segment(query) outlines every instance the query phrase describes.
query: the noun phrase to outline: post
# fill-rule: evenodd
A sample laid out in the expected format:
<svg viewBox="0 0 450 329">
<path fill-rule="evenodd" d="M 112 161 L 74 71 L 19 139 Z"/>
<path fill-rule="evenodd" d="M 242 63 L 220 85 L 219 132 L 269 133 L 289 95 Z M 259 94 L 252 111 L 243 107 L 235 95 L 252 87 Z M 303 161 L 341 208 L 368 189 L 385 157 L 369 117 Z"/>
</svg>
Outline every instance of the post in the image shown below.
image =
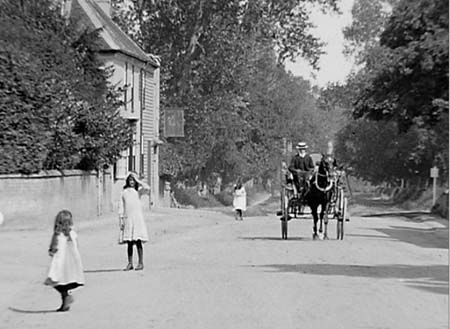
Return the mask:
<svg viewBox="0 0 450 329">
<path fill-rule="evenodd" d="M 103 209 L 102 201 L 103 199 L 103 193 L 104 177 L 104 173 L 102 169 L 98 169 L 97 174 L 96 180 L 97 184 L 97 215 L 98 217 L 102 215 Z"/>
<path fill-rule="evenodd" d="M 436 202 L 436 180 L 437 180 L 435 176 L 433 179 L 433 191 L 432 202 L 432 206 L 434 206 Z"/>
<path fill-rule="evenodd" d="M 164 186 L 164 206 L 166 207 L 170 207 L 171 189 L 171 183 L 167 181 L 165 181 Z"/>
<path fill-rule="evenodd" d="M 437 167 L 435 166 L 430 169 L 430 177 L 433 178 L 433 182 L 432 199 L 432 206 L 434 206 L 436 202 L 436 188 L 437 178 L 439 174 L 439 171 Z"/>
</svg>

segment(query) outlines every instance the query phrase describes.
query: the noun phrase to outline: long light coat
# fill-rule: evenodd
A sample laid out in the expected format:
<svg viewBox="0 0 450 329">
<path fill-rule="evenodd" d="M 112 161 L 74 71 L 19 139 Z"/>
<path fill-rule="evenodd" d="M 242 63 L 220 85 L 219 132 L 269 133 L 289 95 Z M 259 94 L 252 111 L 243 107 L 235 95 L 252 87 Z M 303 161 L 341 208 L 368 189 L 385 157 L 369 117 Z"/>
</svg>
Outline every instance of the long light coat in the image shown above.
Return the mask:
<svg viewBox="0 0 450 329">
<path fill-rule="evenodd" d="M 246 191 L 243 185 L 240 189 L 235 189 L 233 193 L 234 198 L 233 199 L 233 204 L 234 210 L 239 210 L 246 211 L 247 200 L 246 197 Z"/>
<path fill-rule="evenodd" d="M 122 191 L 119 206 L 119 217 L 123 217 L 124 229 L 124 241 L 135 241 L 140 240 L 144 242 L 148 241 L 148 235 L 147 228 L 145 223 L 143 214 L 141 201 L 139 196 L 139 192 L 133 187 L 128 187 Z"/>
</svg>

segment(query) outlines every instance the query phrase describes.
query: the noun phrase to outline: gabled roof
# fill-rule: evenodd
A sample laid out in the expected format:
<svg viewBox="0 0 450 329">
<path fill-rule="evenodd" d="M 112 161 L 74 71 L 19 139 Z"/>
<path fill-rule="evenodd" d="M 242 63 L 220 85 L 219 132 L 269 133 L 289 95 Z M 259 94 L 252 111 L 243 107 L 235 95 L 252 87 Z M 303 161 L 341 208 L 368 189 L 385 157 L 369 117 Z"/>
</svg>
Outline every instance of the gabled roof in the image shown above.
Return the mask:
<svg viewBox="0 0 450 329">
<path fill-rule="evenodd" d="M 110 18 L 94 0 L 73 0 L 70 17 L 74 18 L 84 26 L 89 29 L 100 29 L 100 52 L 119 52 L 157 67 L 161 66 L 158 60 L 155 56 L 146 53 Z"/>
</svg>

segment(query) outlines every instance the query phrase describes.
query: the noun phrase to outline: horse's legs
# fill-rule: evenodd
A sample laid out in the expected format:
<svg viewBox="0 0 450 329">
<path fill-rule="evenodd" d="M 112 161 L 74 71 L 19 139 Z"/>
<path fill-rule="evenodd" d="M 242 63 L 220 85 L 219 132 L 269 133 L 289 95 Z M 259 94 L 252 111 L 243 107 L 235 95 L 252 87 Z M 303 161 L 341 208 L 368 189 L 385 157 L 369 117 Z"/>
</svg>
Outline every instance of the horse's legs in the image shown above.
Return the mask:
<svg viewBox="0 0 450 329">
<path fill-rule="evenodd" d="M 319 229 L 319 233 L 322 233 L 323 229 L 322 230 L 323 218 L 323 205 L 321 205 L 320 220 Z"/>
<path fill-rule="evenodd" d="M 328 206 L 325 202 L 325 204 L 322 204 L 321 209 L 320 218 L 322 224 L 322 219 L 324 222 L 325 229 L 324 232 L 323 239 L 328 239 L 327 233 L 328 217 L 327 212 L 328 214 Z"/>
<path fill-rule="evenodd" d="M 317 211 L 317 205 L 316 205 L 311 206 L 310 204 L 311 211 L 313 218 L 313 239 L 314 239 L 318 238 L 317 229 L 318 216 Z"/>
</svg>

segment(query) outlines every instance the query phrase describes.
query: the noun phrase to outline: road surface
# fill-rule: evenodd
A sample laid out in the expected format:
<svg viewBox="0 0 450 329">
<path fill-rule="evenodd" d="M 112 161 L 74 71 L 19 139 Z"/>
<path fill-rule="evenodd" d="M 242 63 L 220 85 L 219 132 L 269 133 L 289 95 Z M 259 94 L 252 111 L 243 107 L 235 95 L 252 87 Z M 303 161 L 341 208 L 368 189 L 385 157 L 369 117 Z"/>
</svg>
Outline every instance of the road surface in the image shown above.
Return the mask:
<svg viewBox="0 0 450 329">
<path fill-rule="evenodd" d="M 89 223 L 78 223 L 79 244 L 85 268 L 86 286 L 73 292 L 76 301 L 68 313 L 53 312 L 60 305 L 57 292 L 43 285 L 49 261 L 47 250 L 52 227 L 35 230 L 0 229 L 0 258 L 2 262 L 0 273 L 0 328 L 87 329 L 126 328 L 203 329 L 288 328 L 377 329 L 433 329 L 448 328 L 448 222 L 423 213 L 401 213 L 397 210 L 353 204 L 351 221 L 345 224 L 346 234 L 343 241 L 335 240 L 335 220 L 329 228 L 330 241 L 312 240 L 312 224 L 310 220 L 294 220 L 289 223 L 289 240 L 280 240 L 280 221 L 273 215 L 244 218 L 242 222 L 235 221 L 231 215 L 220 212 L 185 209 L 158 209 L 147 215 L 151 241 L 144 246 L 145 271 L 122 271 L 126 264 L 126 247 L 117 245 L 117 219 L 112 217 Z"/>
</svg>

